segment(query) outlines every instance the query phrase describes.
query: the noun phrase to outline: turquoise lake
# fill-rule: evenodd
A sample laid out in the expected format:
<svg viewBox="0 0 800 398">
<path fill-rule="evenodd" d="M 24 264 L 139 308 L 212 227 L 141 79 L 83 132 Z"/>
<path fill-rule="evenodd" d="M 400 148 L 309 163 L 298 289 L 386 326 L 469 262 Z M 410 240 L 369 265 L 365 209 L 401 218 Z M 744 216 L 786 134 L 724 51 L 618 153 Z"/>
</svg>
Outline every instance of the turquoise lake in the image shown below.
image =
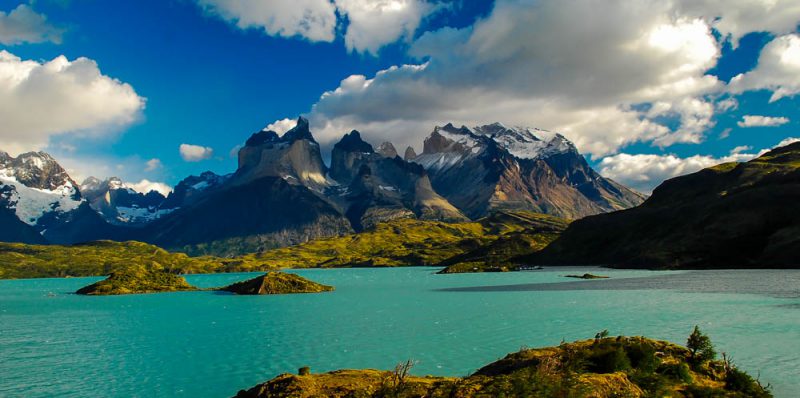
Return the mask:
<svg viewBox="0 0 800 398">
<path fill-rule="evenodd" d="M 696 323 L 712 338 L 719 352 L 730 352 L 736 364 L 772 386 L 776 397 L 800 397 L 800 271 L 717 271 L 665 272 L 554 268 L 538 271 L 495 274 L 436 275 L 433 268 L 300 270 L 291 272 L 337 287 L 334 293 L 273 296 L 238 296 L 209 292 L 193 292 L 84 298 L 71 292 L 100 278 L 0 280 L 0 397 L 231 397 L 238 391 L 308 364 L 316 373 L 341 368 L 389 368 L 409 358 L 417 362 L 411 373 L 462 376 L 523 346 L 547 346 L 590 337 L 604 328 L 613 334 L 641 335 L 683 343 Z M 201 287 L 221 286 L 256 274 L 187 275 L 187 281 Z M 612 279 L 587 281 L 564 278 L 565 273 L 588 272 L 610 275 Z"/>
</svg>

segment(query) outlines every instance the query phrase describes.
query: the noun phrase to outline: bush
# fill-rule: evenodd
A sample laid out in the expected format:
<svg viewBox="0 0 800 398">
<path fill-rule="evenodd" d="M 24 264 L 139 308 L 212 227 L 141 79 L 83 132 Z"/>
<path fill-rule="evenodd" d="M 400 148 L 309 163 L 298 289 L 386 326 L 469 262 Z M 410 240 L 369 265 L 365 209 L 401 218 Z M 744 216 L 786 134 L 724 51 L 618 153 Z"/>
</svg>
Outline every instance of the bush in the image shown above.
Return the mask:
<svg viewBox="0 0 800 398">
<path fill-rule="evenodd" d="M 691 383 L 693 379 L 688 365 L 684 363 L 678 364 L 670 364 L 661 366 L 658 370 L 658 373 L 671 378 L 675 380 L 681 381 L 687 383 Z"/>
<path fill-rule="evenodd" d="M 589 368 L 593 373 L 610 373 L 627 370 L 631 368 L 631 362 L 623 348 L 616 346 L 610 347 L 602 347 L 595 350 L 591 353 L 588 359 L 589 363 L 590 363 Z"/>
<path fill-rule="evenodd" d="M 655 350 L 651 345 L 643 343 L 631 343 L 625 347 L 626 354 L 630 360 L 631 367 L 647 372 L 653 372 L 657 367 L 659 362 L 655 355 Z"/>
<path fill-rule="evenodd" d="M 754 379 L 746 373 L 732 366 L 726 373 L 725 380 L 725 388 L 732 391 L 740 392 L 746 396 L 755 398 L 770 397 L 772 396 L 768 390 L 764 388 Z"/>
</svg>

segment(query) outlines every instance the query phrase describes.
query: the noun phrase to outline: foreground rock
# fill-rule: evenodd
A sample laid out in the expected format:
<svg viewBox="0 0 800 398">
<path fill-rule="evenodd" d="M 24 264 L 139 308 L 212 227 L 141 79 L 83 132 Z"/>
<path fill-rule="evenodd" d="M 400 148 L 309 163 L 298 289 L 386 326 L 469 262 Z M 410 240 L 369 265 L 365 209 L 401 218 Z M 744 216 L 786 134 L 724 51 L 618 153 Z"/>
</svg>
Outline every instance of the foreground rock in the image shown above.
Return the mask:
<svg viewBox="0 0 800 398">
<path fill-rule="evenodd" d="M 146 267 L 132 267 L 127 269 L 121 270 L 114 272 L 106 279 L 82 288 L 75 292 L 78 294 L 85 295 L 116 295 L 184 291 L 198 290 L 194 286 L 190 285 L 182 276 L 161 270 L 145 268 Z"/>
<path fill-rule="evenodd" d="M 538 349 L 525 349 L 486 366 L 466 378 L 409 376 L 412 361 L 399 365 L 394 371 L 364 370 L 340 370 L 327 373 L 301 375 L 283 374 L 269 381 L 237 394 L 236 398 L 368 397 L 593 397 L 597 398 L 612 397 L 771 397 L 770 393 L 755 380 L 728 362 L 708 361 L 697 363 L 688 349 L 668 342 L 652 340 L 640 337 L 620 337 L 616 338 L 600 338 Z"/>
<path fill-rule="evenodd" d="M 317 283 L 297 275 L 288 273 L 278 272 L 269 272 L 265 274 L 249 280 L 235 283 L 219 289 L 220 290 L 242 295 L 290 294 L 295 293 L 315 293 L 333 291 L 334 287 Z"/>
</svg>

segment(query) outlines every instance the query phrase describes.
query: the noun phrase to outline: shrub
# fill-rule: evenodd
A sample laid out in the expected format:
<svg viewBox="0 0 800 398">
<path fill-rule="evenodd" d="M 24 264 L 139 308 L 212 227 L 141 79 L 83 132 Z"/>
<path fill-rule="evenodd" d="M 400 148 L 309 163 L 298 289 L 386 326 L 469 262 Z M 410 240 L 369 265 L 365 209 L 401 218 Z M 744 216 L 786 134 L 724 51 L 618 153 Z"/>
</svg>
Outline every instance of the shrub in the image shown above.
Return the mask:
<svg viewBox="0 0 800 398">
<path fill-rule="evenodd" d="M 610 347 L 602 347 L 595 350 L 591 353 L 588 359 L 590 364 L 589 369 L 595 373 L 611 373 L 619 371 L 627 370 L 631 368 L 631 362 L 623 348 L 616 346 L 612 346 Z"/>
<path fill-rule="evenodd" d="M 755 398 L 770 397 L 772 396 L 770 392 L 759 384 L 756 380 L 746 373 L 732 366 L 726 373 L 725 380 L 725 388 L 732 391 L 740 392 L 746 396 Z"/>
</svg>

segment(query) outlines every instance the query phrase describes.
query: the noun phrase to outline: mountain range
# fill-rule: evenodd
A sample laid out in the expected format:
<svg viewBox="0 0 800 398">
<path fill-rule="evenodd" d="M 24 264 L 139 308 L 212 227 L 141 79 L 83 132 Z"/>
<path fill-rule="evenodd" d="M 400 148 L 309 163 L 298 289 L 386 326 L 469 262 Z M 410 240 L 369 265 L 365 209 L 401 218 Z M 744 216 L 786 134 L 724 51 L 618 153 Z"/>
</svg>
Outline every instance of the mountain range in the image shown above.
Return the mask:
<svg viewBox="0 0 800 398">
<path fill-rule="evenodd" d="M 409 146 L 401 159 L 393 144 L 385 142 L 374 148 L 355 130 L 343 136 L 332 148 L 330 167 L 323 162 L 319 143 L 314 138 L 305 119 L 299 117 L 296 126 L 282 135 L 266 129 L 253 134 L 239 151 L 237 170 L 224 176 L 209 172 L 185 178 L 166 196 L 156 192 L 138 193 L 116 178 L 89 178 L 78 185 L 50 155 L 42 152 L 25 153 L 15 158 L 0 151 L 0 239 L 13 242 L 70 244 L 99 239 L 138 240 L 193 254 L 233 255 L 270 249 L 372 228 L 379 222 L 402 218 L 448 221 L 476 220 L 498 210 L 527 210 L 572 219 L 637 206 L 645 197 L 596 173 L 571 142 L 561 135 L 535 129 L 508 127 L 498 123 L 471 128 L 448 125 L 433 128 L 419 155 Z"/>
</svg>

